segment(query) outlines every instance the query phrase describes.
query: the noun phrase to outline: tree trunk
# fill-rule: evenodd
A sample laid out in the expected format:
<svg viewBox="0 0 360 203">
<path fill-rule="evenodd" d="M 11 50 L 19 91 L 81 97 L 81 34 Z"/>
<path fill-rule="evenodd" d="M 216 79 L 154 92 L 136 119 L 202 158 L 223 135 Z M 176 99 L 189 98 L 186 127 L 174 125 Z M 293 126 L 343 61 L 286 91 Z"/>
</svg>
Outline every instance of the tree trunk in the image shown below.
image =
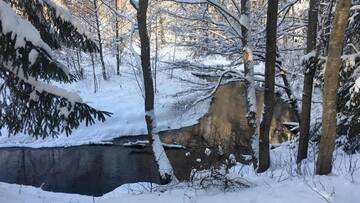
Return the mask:
<svg viewBox="0 0 360 203">
<path fill-rule="evenodd" d="M 96 24 L 96 29 L 99 45 L 99 51 L 100 59 L 102 70 L 103 79 L 106 80 L 107 80 L 106 69 L 104 60 L 103 51 L 103 44 L 101 34 L 99 18 L 98 13 L 98 9 L 97 0 L 93 0 L 94 12 Z"/>
<path fill-rule="evenodd" d="M 137 10 L 137 18 L 138 22 L 139 32 L 141 47 L 141 61 L 143 76 L 145 95 L 145 118 L 147 126 L 149 141 L 152 146 L 153 151 L 155 159 L 159 168 L 159 172 L 162 184 L 166 184 L 173 180 L 177 180 L 173 172 L 173 169 L 168 159 L 156 129 L 156 120 L 154 110 L 154 89 L 152 76 L 150 62 L 150 45 L 146 22 L 147 16 L 148 0 L 139 0 L 139 4 Z"/>
<path fill-rule="evenodd" d="M 272 120 L 274 105 L 275 78 L 276 54 L 277 21 L 278 0 L 272 0 L 268 2 L 267 16 L 266 29 L 266 45 L 265 68 L 265 82 L 264 105 L 264 111 L 262 120 L 260 126 L 259 152 L 259 166 L 257 172 L 261 173 L 266 171 L 270 166 L 269 141 L 269 133 Z"/>
<path fill-rule="evenodd" d="M 165 35 L 165 30 L 164 25 L 165 17 L 162 16 L 160 12 L 160 17 L 159 21 L 160 27 L 160 37 L 161 43 L 163 46 L 166 42 Z"/>
<path fill-rule="evenodd" d="M 120 56 L 120 47 L 119 30 L 119 26 L 118 15 L 115 15 L 115 30 L 116 46 L 116 65 L 117 75 L 120 75 L 120 65 L 121 61 Z M 118 0 L 114 0 L 115 2 L 115 10 L 118 11 L 119 9 Z"/>
<path fill-rule="evenodd" d="M 80 61 L 81 61 L 81 52 L 78 50 L 76 50 L 76 54 L 78 67 L 79 73 L 79 77 L 81 80 L 86 78 L 85 77 L 83 66 L 82 68 Z"/>
<path fill-rule="evenodd" d="M 94 57 L 93 53 L 90 53 L 90 55 L 92 66 L 93 75 L 94 89 L 94 93 L 96 93 L 98 88 L 97 80 L 96 78 L 95 63 Z"/>
<path fill-rule="evenodd" d="M 246 28 L 245 26 L 241 26 L 243 50 L 244 70 L 245 77 L 247 80 L 247 108 L 248 106 L 247 118 L 250 129 L 249 133 L 252 139 L 251 140 L 252 152 L 253 150 L 252 160 L 254 168 L 256 168 L 258 164 L 257 165 L 258 155 L 258 144 L 259 140 L 257 126 L 256 114 L 257 106 L 256 95 L 256 91 L 254 77 L 254 69 L 252 48 L 251 35 L 251 28 Z M 241 0 L 241 15 L 246 17 L 248 21 L 251 21 L 251 0 Z M 249 22 L 249 27 L 251 24 Z"/>
<path fill-rule="evenodd" d="M 293 111 L 298 122 L 300 122 L 301 119 L 298 107 L 298 102 L 292 91 L 290 83 L 287 77 L 287 70 L 281 67 L 281 64 L 278 64 L 277 67 L 278 68 L 280 72 L 280 77 L 281 75 L 284 84 L 286 88 L 285 91 L 289 99 L 288 103 Z"/>
<path fill-rule="evenodd" d="M 339 73 L 341 65 L 341 58 L 344 41 L 345 32 L 348 20 L 351 3 L 351 0 L 340 0 L 337 6 L 336 11 L 333 29 L 331 33 L 329 44 L 329 52 L 326 64 L 324 79 L 324 93 L 322 125 L 322 134 L 317 162 L 316 163 L 316 174 L 322 175 L 329 174 L 332 168 L 332 157 L 335 145 L 336 131 L 336 121 L 337 93 Z"/>
<path fill-rule="evenodd" d="M 297 158 L 297 163 L 300 164 L 303 159 L 307 158 L 309 138 L 310 125 L 311 117 L 311 106 L 313 87 L 313 81 L 316 69 L 316 65 L 317 61 L 315 54 L 311 59 L 306 62 L 305 67 L 305 73 L 303 89 L 302 104 L 301 118 L 300 127 L 300 134 L 298 151 Z M 307 45 L 307 49 L 306 51 L 308 55 L 315 51 L 316 47 L 317 31 L 318 22 L 318 18 L 319 0 L 310 0 L 310 3 L 308 15 Z"/>
<path fill-rule="evenodd" d="M 153 70 L 154 86 L 154 91 L 157 92 L 157 72 L 158 56 L 158 47 L 159 49 L 158 40 L 158 13 L 155 20 L 155 49 L 154 66 Z"/>
</svg>

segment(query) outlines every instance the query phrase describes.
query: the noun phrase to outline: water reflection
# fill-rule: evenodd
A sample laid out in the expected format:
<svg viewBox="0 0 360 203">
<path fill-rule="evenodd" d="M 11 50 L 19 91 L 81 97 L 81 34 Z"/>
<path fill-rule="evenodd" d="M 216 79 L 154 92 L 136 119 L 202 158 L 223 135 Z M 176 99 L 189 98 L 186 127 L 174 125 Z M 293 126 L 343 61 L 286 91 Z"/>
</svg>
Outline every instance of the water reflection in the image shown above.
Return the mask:
<svg viewBox="0 0 360 203">
<path fill-rule="evenodd" d="M 153 156 L 148 149 L 141 149 L 127 148 L 120 146 L 79 146 L 81 147 L 57 148 L 33 149 L 27 148 L 8 148 L 0 149 L 0 181 L 27 185 L 40 186 L 45 190 L 52 191 L 84 194 L 98 196 L 110 191 L 122 184 L 143 181 L 158 182 L 158 177 Z"/>
</svg>

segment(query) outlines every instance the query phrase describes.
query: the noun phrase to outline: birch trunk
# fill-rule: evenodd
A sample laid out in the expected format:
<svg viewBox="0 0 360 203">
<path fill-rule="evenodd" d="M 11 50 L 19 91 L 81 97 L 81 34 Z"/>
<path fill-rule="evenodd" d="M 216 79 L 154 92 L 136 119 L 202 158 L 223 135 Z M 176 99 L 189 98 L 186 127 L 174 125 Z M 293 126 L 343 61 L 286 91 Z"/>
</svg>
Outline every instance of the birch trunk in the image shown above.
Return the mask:
<svg viewBox="0 0 360 203">
<path fill-rule="evenodd" d="M 259 150 L 258 145 L 259 140 L 258 133 L 256 115 L 257 106 L 256 95 L 256 91 L 254 77 L 254 69 L 252 48 L 251 33 L 251 27 L 249 27 L 241 26 L 242 35 L 243 53 L 244 67 L 244 71 L 245 77 L 248 82 L 247 87 L 247 105 L 248 109 L 247 116 L 248 122 L 250 129 L 251 143 L 253 154 L 253 164 L 255 169 L 259 163 L 257 163 Z M 247 20 L 249 26 L 252 24 L 250 22 L 251 18 L 251 0 L 241 0 L 241 17 Z"/>
</svg>

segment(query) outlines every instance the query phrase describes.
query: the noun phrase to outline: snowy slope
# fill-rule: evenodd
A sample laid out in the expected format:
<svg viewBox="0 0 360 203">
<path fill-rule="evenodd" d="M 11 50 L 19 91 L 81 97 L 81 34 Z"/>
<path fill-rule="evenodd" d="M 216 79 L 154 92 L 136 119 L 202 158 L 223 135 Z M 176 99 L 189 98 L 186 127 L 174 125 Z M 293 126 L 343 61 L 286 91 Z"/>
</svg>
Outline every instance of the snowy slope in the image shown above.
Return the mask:
<svg viewBox="0 0 360 203">
<path fill-rule="evenodd" d="M 99 109 L 112 112 L 113 116 L 107 119 L 105 123 L 99 122 L 92 126 L 87 127 L 81 126 L 77 129 L 68 137 L 61 135 L 57 138 L 51 138 L 35 140 L 35 139 L 26 135 L 18 135 L 10 137 L 6 137 L 6 131 L 0 138 L 0 147 L 11 146 L 44 147 L 78 145 L 90 143 L 99 143 L 110 140 L 115 137 L 131 135 L 139 135 L 146 134 L 146 129 L 144 117 L 144 109 L 143 98 L 140 90 L 133 75 L 129 73 L 125 73 L 120 77 L 114 76 L 108 81 L 101 81 L 99 92 L 93 94 L 93 86 L 91 80 L 85 80 L 67 87 L 67 89 L 77 92 L 87 104 Z M 170 80 L 168 74 L 158 74 L 159 79 L 157 84 L 159 88 L 156 97 L 156 104 L 155 109 L 158 122 L 158 126 L 160 130 L 176 129 L 181 127 L 196 124 L 197 120 L 207 112 L 209 101 L 200 103 L 194 106 L 188 107 L 184 105 L 191 103 L 191 99 L 197 98 L 196 95 L 176 97 L 175 94 L 189 88 L 180 81 L 174 80 Z"/>
<path fill-rule="evenodd" d="M 83 124 L 68 137 L 64 134 L 60 134 L 57 138 L 36 139 L 24 134 L 8 137 L 6 129 L 1 129 L 0 143 L 0 147 L 30 147 L 34 148 L 47 147 L 75 146 L 79 145 L 97 143 L 95 144 L 108 143 L 113 139 L 122 136 L 143 135 L 147 133 L 144 117 L 144 101 L 141 90 L 138 85 L 142 83 L 142 76 L 135 76 L 134 74 L 137 63 L 133 56 L 129 55 L 123 58 L 123 65 L 121 68 L 121 76 L 117 76 L 114 70 L 116 66 L 116 59 L 109 54 L 105 58 L 110 77 L 108 81 L 102 80 L 100 63 L 95 67 L 99 86 L 98 92 L 94 94 L 94 89 L 92 68 L 89 58 L 84 58 L 82 63 L 85 67 L 86 75 L 86 79 L 72 84 L 54 84 L 65 89 L 70 92 L 74 92 L 80 95 L 83 101 L 91 106 L 101 110 L 112 112 L 113 116 L 107 119 L 105 123 L 97 122 L 95 125 L 87 127 Z M 206 114 L 209 107 L 210 98 L 198 103 L 196 101 L 207 95 L 211 87 L 216 85 L 216 80 L 213 85 L 192 75 L 190 70 L 173 69 L 171 72 L 169 64 L 159 62 L 157 70 L 156 81 L 157 91 L 155 97 L 155 112 L 159 130 L 161 131 L 189 126 L 196 124 L 201 117 Z M 221 56 L 216 55 L 199 58 L 192 58 L 192 52 L 184 48 L 178 48 L 174 57 L 172 46 L 162 48 L 159 54 L 159 61 L 165 61 L 169 62 L 183 60 L 190 61 L 195 64 L 211 65 L 215 66 L 219 65 L 228 66 L 232 62 Z M 262 74 L 264 70 L 263 64 L 255 66 L 255 71 Z M 239 66 L 235 68 L 240 72 L 244 67 Z M 139 52 L 138 47 L 133 47 Z M 64 59 L 62 59 L 64 64 L 66 64 Z"/>
<path fill-rule="evenodd" d="M 91 203 L 95 202 L 104 203 L 169 203 L 220 203 L 224 202 L 231 203 L 290 203 L 324 203 L 328 202 L 325 198 L 329 198 L 329 202 L 340 203 L 355 203 L 360 201 L 360 188 L 359 184 L 350 183 L 342 177 L 335 176 L 333 177 L 317 177 L 306 182 L 299 178 L 295 180 L 289 180 L 279 183 L 273 183 L 268 180 L 263 180 L 262 186 L 244 190 L 240 192 L 234 192 L 230 193 L 197 191 L 187 188 L 175 189 L 164 193 L 158 192 L 151 193 L 146 191 L 142 194 L 128 194 L 122 188 L 121 192 L 107 194 L 103 197 L 93 198 L 89 196 L 85 196 L 69 194 L 45 192 L 40 189 L 29 186 L 22 186 L 4 183 L 0 183 L 0 202 L 13 203 L 37 203 L 41 202 L 64 203 Z"/>
<path fill-rule="evenodd" d="M 144 117 L 144 100 L 140 89 L 138 83 L 141 83 L 141 77 L 134 77 L 132 66 L 126 65 L 121 68 L 122 72 L 121 76 L 112 75 L 109 81 L 99 80 L 99 84 L 100 88 L 98 92 L 94 93 L 93 79 L 92 78 L 91 67 L 88 67 L 88 75 L 87 79 L 68 85 L 61 84 L 59 85 L 69 91 L 78 93 L 84 102 L 98 109 L 112 112 L 113 116 L 107 119 L 105 123 L 97 122 L 95 125 L 87 127 L 83 124 L 68 137 L 63 133 L 56 138 L 36 139 L 24 134 L 8 137 L 5 129 L 1 129 L 2 135 L 0 138 L 0 147 L 5 147 L 20 146 L 37 148 L 42 147 L 71 146 L 93 143 L 106 143 L 114 138 L 122 136 L 141 135 L 146 134 L 146 127 Z M 172 78 L 169 70 L 162 70 L 159 68 L 157 75 L 157 92 L 155 98 L 155 111 L 157 119 L 158 127 L 160 131 L 179 128 L 196 124 L 201 117 L 207 112 L 209 105 L 209 100 L 194 105 L 190 105 L 204 92 L 198 91 L 193 92 L 198 86 L 179 79 L 178 76 L 200 84 L 205 82 L 195 77 L 190 72 L 186 72 L 179 70 L 174 70 Z M 115 67 L 115 59 L 109 55 L 107 58 L 108 69 Z M 183 57 L 187 57 L 187 53 L 183 52 L 178 54 L 177 58 Z M 102 78 L 99 73 L 98 78 Z M 100 71 L 100 67 L 96 69 Z"/>
<path fill-rule="evenodd" d="M 233 173 L 253 183 L 254 186 L 234 192 L 224 192 L 214 189 L 205 191 L 187 186 L 187 183 L 181 183 L 177 185 L 161 187 L 147 183 L 139 183 L 123 185 L 111 192 L 101 197 L 93 197 L 70 194 L 57 193 L 47 192 L 40 189 L 29 186 L 23 186 L 12 184 L 0 183 L 0 202 L 13 203 L 64 202 L 68 202 L 89 203 L 93 202 L 106 203 L 140 203 L 144 202 L 149 203 L 219 203 L 223 202 L 232 203 L 268 203 L 324 203 L 328 202 L 337 203 L 356 203 L 360 201 L 360 161 L 360 154 L 350 156 L 345 154 L 340 149 L 335 152 L 333 174 L 326 176 L 314 176 L 313 173 L 314 158 L 312 149 L 307 162 L 303 164 L 303 175 L 297 175 L 295 172 L 296 168 L 295 159 L 296 148 L 294 144 L 290 142 L 282 145 L 271 152 L 272 163 L 271 167 L 266 173 L 260 174 L 255 174 L 251 166 L 238 165 L 231 169 Z"/>
</svg>

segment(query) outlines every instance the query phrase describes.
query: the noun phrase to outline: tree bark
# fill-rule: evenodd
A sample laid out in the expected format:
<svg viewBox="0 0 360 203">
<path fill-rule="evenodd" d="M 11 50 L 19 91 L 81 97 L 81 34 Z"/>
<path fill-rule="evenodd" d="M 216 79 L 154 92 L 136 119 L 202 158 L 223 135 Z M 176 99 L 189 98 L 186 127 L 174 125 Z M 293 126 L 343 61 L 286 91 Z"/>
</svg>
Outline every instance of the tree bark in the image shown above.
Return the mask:
<svg viewBox="0 0 360 203">
<path fill-rule="evenodd" d="M 284 84 L 286 88 L 285 91 L 289 99 L 288 104 L 290 104 L 291 108 L 293 111 L 298 122 L 300 122 L 301 119 L 298 107 L 298 102 L 294 95 L 292 90 L 291 87 L 290 83 L 287 77 L 287 70 L 281 67 L 281 65 L 278 65 L 277 68 L 278 68 L 280 72 L 280 77 L 281 75 Z"/>
<path fill-rule="evenodd" d="M 337 93 L 339 74 L 340 69 L 341 65 L 341 58 L 344 41 L 345 32 L 348 20 L 351 3 L 351 0 L 340 0 L 338 3 L 335 16 L 333 30 L 331 33 L 329 45 L 329 52 L 327 60 L 326 65 L 324 80 L 324 93 L 322 125 L 322 134 L 317 162 L 316 163 L 316 174 L 322 175 L 329 174 L 332 168 L 332 161 L 333 153 L 335 145 L 336 131 L 336 121 Z"/>
<path fill-rule="evenodd" d="M 81 57 L 81 52 L 78 50 L 76 50 L 77 63 L 79 72 L 79 76 L 81 80 L 84 79 L 85 79 L 84 69 L 83 68 L 80 63 Z"/>
<path fill-rule="evenodd" d="M 257 172 L 261 173 L 266 171 L 270 166 L 269 141 L 269 133 L 273 115 L 274 105 L 275 78 L 276 54 L 277 21 L 278 4 L 278 0 L 269 0 L 268 3 L 267 15 L 266 30 L 266 45 L 265 68 L 265 82 L 264 105 L 264 111 L 262 120 L 260 126 L 259 151 L 259 166 Z"/>
<path fill-rule="evenodd" d="M 94 12 L 96 24 L 96 29 L 99 45 L 99 51 L 100 59 L 102 70 L 103 79 L 106 80 L 107 80 L 106 69 L 104 60 L 103 51 L 103 47 L 100 26 L 98 11 L 98 7 L 97 0 L 93 0 Z"/>
<path fill-rule="evenodd" d="M 159 21 L 160 27 L 160 37 L 161 43 L 162 45 L 166 44 L 165 34 L 165 30 L 164 25 L 165 17 L 162 16 L 160 12 L 160 17 Z"/>
<path fill-rule="evenodd" d="M 297 158 L 297 163 L 300 164 L 303 159 L 307 158 L 309 138 L 310 125 L 311 117 L 311 106 L 313 87 L 313 80 L 315 75 L 316 67 L 316 56 L 314 55 L 311 60 L 307 61 L 305 65 L 305 74 L 303 87 L 302 106 L 300 128 L 300 134 L 298 151 Z M 318 18 L 319 0 L 310 0 L 310 3 L 308 17 L 307 43 L 306 53 L 310 54 L 315 51 L 316 47 L 317 32 L 318 22 Z"/>
<path fill-rule="evenodd" d="M 247 117 L 249 128 L 250 126 L 249 134 L 251 138 L 252 153 L 252 160 L 254 168 L 256 168 L 258 164 L 258 144 L 259 140 L 258 133 L 256 115 L 257 106 L 256 95 L 256 91 L 254 77 L 254 69 L 252 48 L 251 33 L 251 29 L 250 27 L 241 26 L 242 38 L 243 49 L 244 71 L 244 75 L 248 82 L 247 85 L 247 106 L 248 108 Z M 241 0 L 241 16 L 248 19 L 246 20 L 251 21 L 251 0 Z M 249 22 L 249 26 L 251 23 Z"/>
<path fill-rule="evenodd" d="M 153 151 L 155 159 L 159 168 L 159 171 L 162 184 L 166 184 L 173 180 L 177 180 L 173 172 L 173 169 L 170 163 L 163 147 L 156 128 L 156 120 L 154 110 L 154 88 L 151 70 L 150 57 L 150 46 L 149 37 L 147 31 L 147 16 L 148 0 L 139 0 L 139 4 L 137 10 L 137 18 L 138 22 L 139 32 L 141 47 L 141 61 L 143 76 L 145 96 L 145 118 L 147 126 L 149 141 L 152 146 Z"/>
<path fill-rule="evenodd" d="M 90 56 L 92 65 L 93 77 L 94 89 L 94 93 L 96 93 L 98 89 L 97 79 L 96 78 L 95 63 L 94 57 L 93 53 L 90 53 Z"/>
<path fill-rule="evenodd" d="M 120 53 L 120 47 L 119 30 L 119 26 L 118 15 L 115 15 L 115 30 L 116 46 L 116 65 L 117 75 L 120 75 L 120 66 L 121 62 Z M 117 12 L 119 8 L 118 1 L 120 0 L 114 0 L 115 2 L 115 8 Z"/>
</svg>

